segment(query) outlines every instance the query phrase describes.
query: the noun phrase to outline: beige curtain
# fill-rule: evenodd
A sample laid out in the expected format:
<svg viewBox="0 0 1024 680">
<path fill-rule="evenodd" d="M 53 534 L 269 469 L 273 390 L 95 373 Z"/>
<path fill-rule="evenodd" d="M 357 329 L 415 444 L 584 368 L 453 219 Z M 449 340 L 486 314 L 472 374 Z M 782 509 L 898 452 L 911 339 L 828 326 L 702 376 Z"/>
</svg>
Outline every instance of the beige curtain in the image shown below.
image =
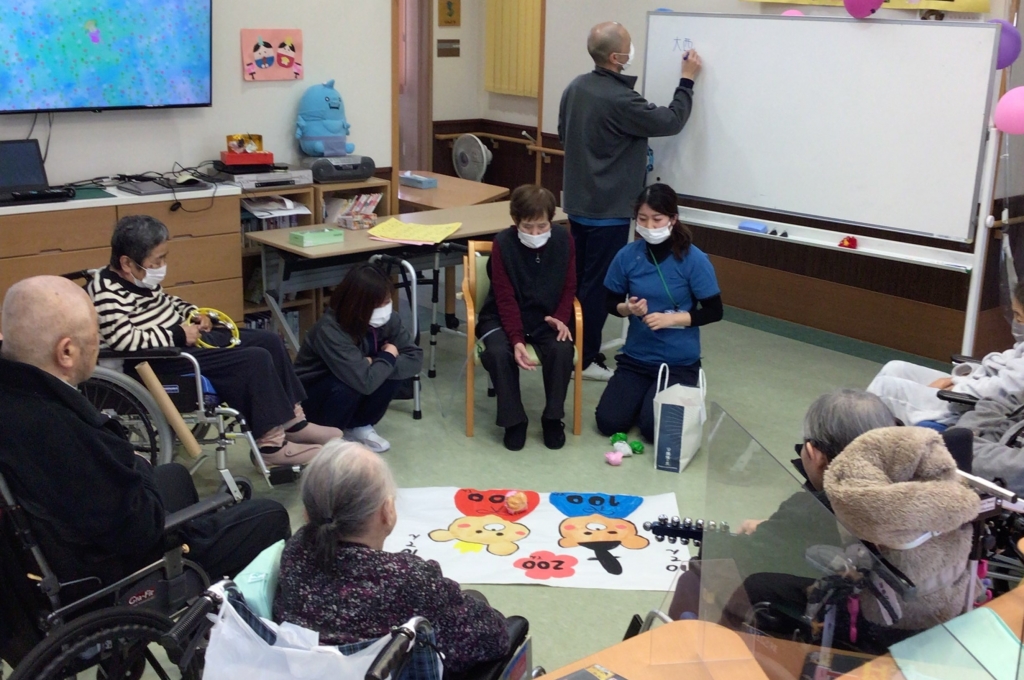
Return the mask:
<svg viewBox="0 0 1024 680">
<path fill-rule="evenodd" d="M 541 0 L 487 0 L 486 7 L 485 66 L 485 89 L 491 92 L 532 97 L 536 97 L 540 66 Z"/>
</svg>

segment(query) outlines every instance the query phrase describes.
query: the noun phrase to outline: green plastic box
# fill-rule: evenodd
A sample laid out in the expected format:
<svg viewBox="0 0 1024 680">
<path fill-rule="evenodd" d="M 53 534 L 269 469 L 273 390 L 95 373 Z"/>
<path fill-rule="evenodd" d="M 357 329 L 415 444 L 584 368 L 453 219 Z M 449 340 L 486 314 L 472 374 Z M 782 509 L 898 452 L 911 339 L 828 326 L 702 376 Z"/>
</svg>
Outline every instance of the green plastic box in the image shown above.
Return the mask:
<svg viewBox="0 0 1024 680">
<path fill-rule="evenodd" d="M 321 229 L 315 229 L 296 231 L 289 233 L 289 243 L 302 247 L 309 247 L 336 244 L 344 242 L 344 237 L 345 233 L 343 229 L 335 228 L 325 228 Z"/>
</svg>

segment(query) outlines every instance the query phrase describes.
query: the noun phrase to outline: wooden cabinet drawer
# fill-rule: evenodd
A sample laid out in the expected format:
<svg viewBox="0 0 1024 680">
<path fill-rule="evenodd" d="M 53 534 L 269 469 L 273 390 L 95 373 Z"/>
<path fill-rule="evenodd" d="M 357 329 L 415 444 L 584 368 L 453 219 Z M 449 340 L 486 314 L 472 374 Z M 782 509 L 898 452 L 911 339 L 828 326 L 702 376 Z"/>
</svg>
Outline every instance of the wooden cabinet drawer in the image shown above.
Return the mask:
<svg viewBox="0 0 1024 680">
<path fill-rule="evenodd" d="M 50 251 L 72 251 L 109 246 L 112 232 L 117 219 L 116 208 L 107 207 L 66 210 L 0 216 L 0 257 L 5 258 L 39 254 Z"/>
<path fill-rule="evenodd" d="M 32 276 L 45 274 L 61 275 L 79 270 L 99 268 L 109 263 L 109 247 L 102 248 L 65 252 L 56 252 L 30 256 L 0 259 L 0 296 L 6 293 L 7 289 L 16 282 Z"/>
<path fill-rule="evenodd" d="M 170 242 L 168 257 L 168 270 L 163 286 L 168 287 L 236 278 L 241 278 L 241 245 L 237 231 L 231 234 L 198 238 L 175 239 Z"/>
<path fill-rule="evenodd" d="M 184 300 L 200 307 L 208 307 L 222 311 L 238 324 L 242 324 L 243 314 L 243 285 L 241 277 L 225 280 L 178 286 L 165 289 L 167 293 L 178 296 Z"/>
<path fill-rule="evenodd" d="M 239 235 L 240 203 L 237 196 L 213 198 L 204 198 L 181 200 L 182 209 L 171 211 L 172 200 L 150 203 L 143 203 L 117 206 L 118 219 L 130 215 L 149 215 L 163 222 L 168 228 L 172 238 L 187 236 L 195 237 L 222 234 L 235 234 L 237 240 Z"/>
</svg>

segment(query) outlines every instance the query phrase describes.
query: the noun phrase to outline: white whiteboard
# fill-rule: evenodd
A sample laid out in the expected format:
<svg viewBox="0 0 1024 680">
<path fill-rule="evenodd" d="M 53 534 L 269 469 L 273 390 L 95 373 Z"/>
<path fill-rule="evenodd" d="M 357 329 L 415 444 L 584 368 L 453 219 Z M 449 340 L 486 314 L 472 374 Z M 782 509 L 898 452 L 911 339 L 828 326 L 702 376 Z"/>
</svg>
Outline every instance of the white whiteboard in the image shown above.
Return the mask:
<svg viewBox="0 0 1024 680">
<path fill-rule="evenodd" d="M 972 239 L 985 134 L 991 104 L 998 30 L 995 24 L 910 21 L 862 21 L 827 18 L 789 18 L 773 16 L 649 13 L 643 93 L 650 101 L 667 103 L 679 81 L 681 55 L 675 39 L 691 39 L 705 65 L 696 85 L 694 112 L 680 136 L 651 140 L 656 166 L 648 181 L 665 181 L 681 194 L 716 201 L 960 241 Z"/>
</svg>

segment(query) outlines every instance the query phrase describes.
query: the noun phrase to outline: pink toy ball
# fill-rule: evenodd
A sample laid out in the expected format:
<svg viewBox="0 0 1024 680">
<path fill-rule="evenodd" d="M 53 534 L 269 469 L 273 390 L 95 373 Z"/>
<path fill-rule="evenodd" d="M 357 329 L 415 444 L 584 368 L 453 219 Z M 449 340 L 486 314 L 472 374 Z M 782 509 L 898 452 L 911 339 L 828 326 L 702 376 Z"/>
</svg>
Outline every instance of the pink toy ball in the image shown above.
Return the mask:
<svg viewBox="0 0 1024 680">
<path fill-rule="evenodd" d="M 1022 39 L 1021 34 L 1017 28 L 1007 20 L 1001 19 L 993 19 L 988 22 L 1001 25 L 997 59 L 997 69 L 1003 69 L 1013 64 L 1021 53 L 1022 45 Z"/>
<path fill-rule="evenodd" d="M 1010 90 L 998 101 L 994 116 L 994 121 L 997 128 L 1003 132 L 1010 134 L 1024 134 L 1024 87 L 1018 87 Z"/>
<path fill-rule="evenodd" d="M 623 454 L 617 451 L 611 451 L 604 454 L 607 463 L 612 466 L 619 466 L 622 464 Z"/>
<path fill-rule="evenodd" d="M 794 17 L 800 17 L 805 16 L 803 12 L 799 10 L 795 9 L 790 9 L 782 12 L 781 16 Z"/>
<path fill-rule="evenodd" d="M 843 0 L 845 8 L 852 17 L 859 19 L 864 19 L 869 17 L 882 7 L 884 0 Z"/>
</svg>

